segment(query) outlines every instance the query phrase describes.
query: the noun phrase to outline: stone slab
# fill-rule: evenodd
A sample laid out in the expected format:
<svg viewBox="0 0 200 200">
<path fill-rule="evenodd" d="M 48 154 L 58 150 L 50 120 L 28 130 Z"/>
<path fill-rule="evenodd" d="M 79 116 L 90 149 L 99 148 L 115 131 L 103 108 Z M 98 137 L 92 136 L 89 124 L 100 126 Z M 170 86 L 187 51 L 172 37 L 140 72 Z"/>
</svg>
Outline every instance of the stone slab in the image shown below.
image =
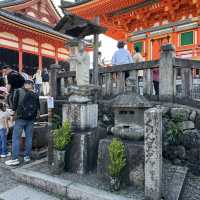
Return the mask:
<svg viewBox="0 0 200 200">
<path fill-rule="evenodd" d="M 20 185 L 16 187 L 5 192 L 1 194 L 0 195 L 0 199 L 5 200 L 59 200 L 58 198 L 54 197 L 51 196 L 44 193 L 28 187 L 26 186 Z"/>
<path fill-rule="evenodd" d="M 163 175 L 162 192 L 165 199 L 166 200 L 179 200 L 184 184 L 188 170 L 188 168 L 186 167 L 176 166 L 169 164 L 165 164 L 163 169 Z"/>
<path fill-rule="evenodd" d="M 16 179 L 21 182 L 37 187 L 46 191 L 51 192 L 56 194 L 65 196 L 66 194 L 66 190 L 67 186 L 71 184 L 73 182 L 57 178 L 52 176 L 46 175 L 42 173 L 31 171 L 24 169 L 15 169 L 11 171 L 14 173 Z"/>
</svg>

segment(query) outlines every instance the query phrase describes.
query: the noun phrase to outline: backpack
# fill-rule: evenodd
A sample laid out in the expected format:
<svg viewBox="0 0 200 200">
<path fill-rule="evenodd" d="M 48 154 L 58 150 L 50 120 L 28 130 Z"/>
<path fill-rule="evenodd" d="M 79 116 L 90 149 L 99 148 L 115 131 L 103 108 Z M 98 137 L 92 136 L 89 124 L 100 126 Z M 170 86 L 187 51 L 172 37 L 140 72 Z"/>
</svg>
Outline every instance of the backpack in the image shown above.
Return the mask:
<svg viewBox="0 0 200 200">
<path fill-rule="evenodd" d="M 42 77 L 43 82 L 48 82 L 49 80 L 49 76 L 48 72 L 43 72 Z"/>
<path fill-rule="evenodd" d="M 35 120 L 36 116 L 37 116 L 37 112 L 39 109 L 39 101 L 38 97 L 34 92 L 25 90 L 26 89 L 19 89 L 19 98 L 17 112 L 17 117 L 24 120 Z"/>
</svg>

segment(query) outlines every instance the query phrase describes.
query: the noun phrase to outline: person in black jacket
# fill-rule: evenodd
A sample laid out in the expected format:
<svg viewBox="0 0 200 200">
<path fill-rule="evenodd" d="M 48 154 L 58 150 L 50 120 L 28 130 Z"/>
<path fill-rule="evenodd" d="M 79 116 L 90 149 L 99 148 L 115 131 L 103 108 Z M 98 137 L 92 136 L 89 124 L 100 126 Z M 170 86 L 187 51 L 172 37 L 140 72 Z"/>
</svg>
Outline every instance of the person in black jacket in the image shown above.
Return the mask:
<svg viewBox="0 0 200 200">
<path fill-rule="evenodd" d="M 6 165 L 10 166 L 14 166 L 19 164 L 20 162 L 18 158 L 19 156 L 19 142 L 22 130 L 24 130 L 25 134 L 25 147 L 24 158 L 24 162 L 29 162 L 30 160 L 30 156 L 32 148 L 32 140 L 33 126 L 34 122 L 36 119 L 39 109 L 40 109 L 39 98 L 33 91 L 33 87 L 34 83 L 30 80 L 26 80 L 23 88 L 21 88 L 17 89 L 14 95 L 13 100 L 13 110 L 15 113 L 16 119 L 13 131 L 12 138 L 12 159 L 5 162 Z"/>
</svg>

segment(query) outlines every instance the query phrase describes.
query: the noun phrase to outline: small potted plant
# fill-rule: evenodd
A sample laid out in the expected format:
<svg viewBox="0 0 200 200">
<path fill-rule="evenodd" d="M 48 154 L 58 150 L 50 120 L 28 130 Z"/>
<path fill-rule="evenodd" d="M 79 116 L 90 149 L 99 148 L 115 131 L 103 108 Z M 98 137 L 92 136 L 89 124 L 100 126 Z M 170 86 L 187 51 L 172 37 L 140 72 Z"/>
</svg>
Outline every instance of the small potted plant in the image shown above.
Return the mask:
<svg viewBox="0 0 200 200">
<path fill-rule="evenodd" d="M 117 191 L 120 189 L 121 181 L 121 173 L 126 164 L 125 152 L 125 148 L 123 143 L 118 139 L 114 138 L 109 146 L 109 153 L 110 163 L 108 167 L 108 171 L 110 176 L 110 187 L 111 191 Z"/>
<path fill-rule="evenodd" d="M 62 127 L 58 128 L 59 129 L 54 130 L 53 136 L 54 152 L 54 156 L 53 154 L 54 160 L 52 165 L 52 171 L 54 174 L 58 174 L 62 173 L 63 170 L 65 166 L 65 155 L 67 147 L 71 141 L 71 130 L 70 123 L 66 121 L 66 122 L 63 123 Z"/>
</svg>

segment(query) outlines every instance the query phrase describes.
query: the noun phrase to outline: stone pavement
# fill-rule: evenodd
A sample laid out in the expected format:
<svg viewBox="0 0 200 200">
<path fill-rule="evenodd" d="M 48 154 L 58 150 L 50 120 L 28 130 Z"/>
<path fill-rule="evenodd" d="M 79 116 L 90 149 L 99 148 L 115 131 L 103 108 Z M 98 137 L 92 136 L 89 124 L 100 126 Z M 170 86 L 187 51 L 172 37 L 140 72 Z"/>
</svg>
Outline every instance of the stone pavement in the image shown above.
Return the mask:
<svg viewBox="0 0 200 200">
<path fill-rule="evenodd" d="M 5 192 L 1 194 L 0 195 L 0 199 L 5 200 L 37 200 L 59 200 L 58 198 L 54 197 L 51 196 L 44 193 L 23 185 L 20 185 L 16 187 Z"/>
<path fill-rule="evenodd" d="M 23 166 L 21 165 L 17 167 L 8 167 L 4 164 L 5 160 L 6 159 L 0 159 L 0 200 L 60 200 L 63 198 L 56 197 L 46 192 L 42 192 L 32 188 L 31 186 L 27 186 L 23 185 L 17 181 L 14 175 L 11 171 L 13 169 L 21 168 Z M 27 167 L 29 166 L 28 164 Z"/>
<path fill-rule="evenodd" d="M 4 192 L 17 186 L 18 184 L 18 183 L 15 179 L 15 177 L 11 174 L 9 170 L 5 169 L 0 167 L 0 193 Z"/>
</svg>

